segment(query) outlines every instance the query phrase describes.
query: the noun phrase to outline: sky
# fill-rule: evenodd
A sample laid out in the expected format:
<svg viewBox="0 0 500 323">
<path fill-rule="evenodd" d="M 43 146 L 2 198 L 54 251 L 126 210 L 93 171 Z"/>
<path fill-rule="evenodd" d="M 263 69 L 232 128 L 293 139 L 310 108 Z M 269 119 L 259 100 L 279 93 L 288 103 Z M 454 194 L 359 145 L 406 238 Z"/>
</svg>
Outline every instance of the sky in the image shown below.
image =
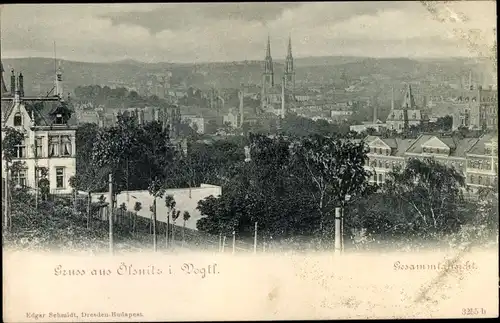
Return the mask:
<svg viewBox="0 0 500 323">
<path fill-rule="evenodd" d="M 409 57 L 430 58 L 491 56 L 491 49 L 496 38 L 496 6 L 494 1 L 449 1 L 445 2 L 425 1 L 404 1 L 380 2 L 367 2 L 219 3 L 89 4 L 24 4 L 0 5 L 1 56 L 6 58 L 29 57 L 54 57 L 54 40 L 58 59 L 92 62 L 106 62 L 130 59 L 145 62 L 176 62 L 181 63 L 227 61 L 263 60 L 268 34 L 271 40 L 271 52 L 274 60 L 285 58 L 288 38 L 292 39 L 294 57 L 325 56 Z"/>
</svg>

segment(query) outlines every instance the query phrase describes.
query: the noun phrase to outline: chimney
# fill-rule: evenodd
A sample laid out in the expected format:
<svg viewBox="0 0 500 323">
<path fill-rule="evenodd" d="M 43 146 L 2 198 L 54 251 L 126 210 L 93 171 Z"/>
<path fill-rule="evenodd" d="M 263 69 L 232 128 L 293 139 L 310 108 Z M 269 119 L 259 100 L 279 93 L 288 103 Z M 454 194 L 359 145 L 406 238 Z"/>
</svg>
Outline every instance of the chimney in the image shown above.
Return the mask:
<svg viewBox="0 0 500 323">
<path fill-rule="evenodd" d="M 282 84 L 281 103 L 281 118 L 284 119 L 285 117 L 285 77 L 283 77 L 282 80 Z"/>
<path fill-rule="evenodd" d="M 14 101 L 15 103 L 19 103 L 20 101 L 20 80 L 18 76 L 17 81 L 16 83 L 15 81 Z"/>
<path fill-rule="evenodd" d="M 394 109 L 394 87 L 392 87 L 391 92 L 391 111 L 395 110 Z"/>
<path fill-rule="evenodd" d="M 23 97 L 24 97 L 24 84 L 23 75 L 24 74 L 20 73 L 18 78 L 19 80 L 19 88 L 20 96 Z"/>
<path fill-rule="evenodd" d="M 144 117 L 143 112 L 144 111 L 140 110 L 138 112 L 138 121 L 139 125 L 142 125 L 144 121 Z"/>
<path fill-rule="evenodd" d="M 244 122 L 244 91 L 243 93 L 244 89 L 243 84 L 241 84 L 241 88 L 239 94 L 239 108 L 240 122 L 240 126 L 241 128 Z"/>
<path fill-rule="evenodd" d="M 16 82 L 15 72 L 13 68 L 11 71 L 12 72 L 11 76 L 10 91 L 12 96 L 16 95 L 15 94 Z"/>
<path fill-rule="evenodd" d="M 56 73 L 56 95 L 59 96 L 62 100 L 63 96 L 63 91 L 62 76 L 62 72 L 60 68 L 60 66 L 58 70 Z"/>
<path fill-rule="evenodd" d="M 175 110 L 176 110 L 175 127 L 175 133 L 178 138 L 180 135 L 180 128 L 181 116 L 180 107 L 176 107 Z"/>
<path fill-rule="evenodd" d="M 157 107 L 154 111 L 154 121 L 159 122 L 159 110 Z"/>
<path fill-rule="evenodd" d="M 470 69 L 469 74 L 469 79 L 468 83 L 470 91 L 471 90 L 473 90 L 472 76 L 472 72 Z"/>
</svg>

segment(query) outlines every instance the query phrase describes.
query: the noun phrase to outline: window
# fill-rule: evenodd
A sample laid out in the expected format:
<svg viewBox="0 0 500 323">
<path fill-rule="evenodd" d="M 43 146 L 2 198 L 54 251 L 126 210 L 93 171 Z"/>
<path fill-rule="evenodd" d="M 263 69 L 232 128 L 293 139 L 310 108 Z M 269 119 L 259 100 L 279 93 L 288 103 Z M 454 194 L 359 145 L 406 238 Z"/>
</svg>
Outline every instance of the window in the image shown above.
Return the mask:
<svg viewBox="0 0 500 323">
<path fill-rule="evenodd" d="M 24 141 L 19 145 L 16 145 L 17 154 L 17 158 L 25 158 L 26 156 L 26 147 Z"/>
<path fill-rule="evenodd" d="M 64 188 L 64 168 L 62 167 L 56 167 L 56 188 Z"/>
<path fill-rule="evenodd" d="M 71 156 L 72 154 L 72 148 L 71 137 L 69 136 L 62 136 L 61 138 L 62 144 L 61 149 L 62 147 L 61 156 Z"/>
<path fill-rule="evenodd" d="M 382 174 L 378 174 L 378 180 L 381 184 L 383 181 Z"/>
<path fill-rule="evenodd" d="M 438 154 L 440 153 L 440 149 L 438 147 L 436 150 L 437 155 Z"/>
<path fill-rule="evenodd" d="M 49 137 L 49 155 L 50 157 L 55 156 L 59 156 L 60 152 L 60 137 L 56 136 L 52 136 L 54 137 Z"/>
<path fill-rule="evenodd" d="M 21 126 L 22 124 L 22 116 L 20 112 L 17 112 L 14 116 L 14 126 Z"/>
<path fill-rule="evenodd" d="M 38 157 L 43 157 L 43 137 L 37 137 L 35 140 L 35 156 Z"/>
<path fill-rule="evenodd" d="M 482 185 L 482 176 L 478 176 L 478 184 L 481 185 Z"/>
<path fill-rule="evenodd" d="M 13 173 L 14 184 L 24 187 L 26 186 L 26 169 L 21 169 Z"/>
<path fill-rule="evenodd" d="M 58 125 L 64 124 L 64 122 L 62 114 L 57 114 L 56 113 L 55 124 L 60 124 Z"/>
<path fill-rule="evenodd" d="M 475 176 L 473 175 L 471 175 L 470 178 L 470 183 L 473 184 L 474 184 L 475 180 Z"/>
<path fill-rule="evenodd" d="M 40 174 L 41 172 L 39 167 L 36 167 L 35 170 L 35 187 L 38 187 L 38 185 L 40 178 Z"/>
<path fill-rule="evenodd" d="M 379 148 L 379 154 L 382 155 L 382 148 Z"/>
</svg>

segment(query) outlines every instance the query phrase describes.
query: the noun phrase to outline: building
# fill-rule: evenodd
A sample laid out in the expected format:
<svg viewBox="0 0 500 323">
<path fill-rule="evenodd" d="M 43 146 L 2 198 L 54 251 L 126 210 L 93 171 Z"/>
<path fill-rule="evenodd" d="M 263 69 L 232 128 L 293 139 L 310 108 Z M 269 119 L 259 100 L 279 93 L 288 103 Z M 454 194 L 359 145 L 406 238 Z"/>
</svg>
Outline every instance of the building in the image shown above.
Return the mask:
<svg viewBox="0 0 500 323">
<path fill-rule="evenodd" d="M 5 130 L 8 126 L 24 133 L 24 140 L 17 148 L 17 155 L 13 162 L 21 162 L 21 168 L 10 174 L 9 178 L 15 185 L 36 188 L 39 180 L 46 175 L 50 183 L 50 193 L 70 193 L 72 190 L 69 184 L 69 179 L 76 174 L 76 149 L 75 145 L 76 119 L 69 103 L 63 100 L 62 81 L 62 74 L 60 68 L 56 75 L 55 87 L 57 95 L 46 97 L 29 97 L 24 95 L 24 80 L 21 72 L 17 77 L 12 70 L 11 83 L 11 92 L 1 98 L 2 130 L 2 141 L 5 134 Z M 2 158 L 2 178 L 6 178 L 7 174 L 5 158 Z"/>
<path fill-rule="evenodd" d="M 190 127 L 192 127 L 196 132 L 200 134 L 204 134 L 206 129 L 205 125 L 207 124 L 207 120 L 204 117 L 196 115 L 183 115 L 181 120 L 185 123 L 188 123 Z"/>
<path fill-rule="evenodd" d="M 386 122 L 388 129 L 393 130 L 400 132 L 407 131 L 412 126 L 420 126 L 422 123 L 427 121 L 427 118 L 417 106 L 416 106 L 414 97 L 412 91 L 411 85 L 408 84 L 404 98 L 400 109 L 394 109 L 394 91 L 392 91 L 391 107 L 391 111 L 388 116 Z"/>
<path fill-rule="evenodd" d="M 497 133 L 491 133 L 482 137 L 467 151 L 466 156 L 467 161 L 466 166 L 467 182 L 469 186 L 475 189 L 486 186 L 494 186 L 498 177 L 498 137 Z"/>
<path fill-rule="evenodd" d="M 384 123 L 380 120 L 378 119 L 374 122 L 363 122 L 362 124 L 358 125 L 351 125 L 350 127 L 350 131 L 355 131 L 353 132 L 361 133 L 365 131 L 368 131 L 368 129 L 373 129 L 378 133 L 379 133 L 387 129 L 387 124 Z"/>
<path fill-rule="evenodd" d="M 236 129 L 240 127 L 240 119 L 241 121 L 240 113 L 236 113 L 234 109 L 229 109 L 231 110 L 227 114 L 223 116 L 223 123 L 226 124 L 230 124 L 231 127 Z"/>
<path fill-rule="evenodd" d="M 197 208 L 199 201 L 211 196 L 217 197 L 222 195 L 222 188 L 218 186 L 206 184 L 201 184 L 200 187 L 186 188 L 174 188 L 166 190 L 165 195 L 172 195 L 176 203 L 176 209 L 181 211 L 181 216 L 178 220 L 177 224 L 182 226 L 182 215 L 184 211 L 188 211 L 191 217 L 186 223 L 186 228 L 197 230 L 196 225 L 197 221 L 202 217 L 200 212 Z M 140 202 L 143 208 L 136 215 L 149 219 L 151 218 L 150 206 L 153 206 L 154 197 L 147 191 L 124 191 L 116 195 L 116 205 L 119 206 L 124 202 L 128 210 L 134 210 L 135 202 Z M 168 213 L 164 202 L 157 201 L 156 206 L 157 221 L 167 223 L 166 214 Z M 97 203 L 100 196 L 103 195 L 107 198 L 107 193 L 97 193 L 92 195 L 92 201 Z"/>
<path fill-rule="evenodd" d="M 477 138 L 462 138 L 450 136 L 423 134 L 415 138 L 384 138 L 377 136 L 366 136 L 365 141 L 369 150 L 366 168 L 374 173 L 370 181 L 380 184 L 385 182 L 387 174 L 397 166 L 404 167 L 410 158 L 433 158 L 439 162 L 456 169 L 466 178 L 466 183 L 473 192 L 482 187 L 493 187 L 498 177 L 498 133 L 490 133 Z"/>
<path fill-rule="evenodd" d="M 266 56 L 264 62 L 264 70 L 262 75 L 261 98 L 261 110 L 264 111 L 268 110 L 272 105 L 281 104 L 283 100 L 290 102 L 295 101 L 294 95 L 295 83 L 295 74 L 291 43 L 291 39 L 289 36 L 288 53 L 285 62 L 285 68 L 281 83 L 282 84 L 276 83 L 273 60 L 271 54 L 271 49 L 270 38 L 268 37 L 266 52 Z M 282 88 L 285 88 L 284 94 Z"/>
</svg>

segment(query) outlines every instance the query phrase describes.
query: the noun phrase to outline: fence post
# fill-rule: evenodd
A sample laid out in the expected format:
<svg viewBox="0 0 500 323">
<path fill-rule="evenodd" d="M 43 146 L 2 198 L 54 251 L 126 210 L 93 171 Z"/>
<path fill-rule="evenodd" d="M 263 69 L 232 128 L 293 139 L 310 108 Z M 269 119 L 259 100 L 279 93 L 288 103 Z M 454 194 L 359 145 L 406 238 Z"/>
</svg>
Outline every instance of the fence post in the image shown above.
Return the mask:
<svg viewBox="0 0 500 323">
<path fill-rule="evenodd" d="M 254 233 L 254 254 L 258 253 L 257 252 L 257 234 L 258 226 L 258 222 L 255 222 Z"/>
<path fill-rule="evenodd" d="M 235 232 L 233 229 L 232 238 L 232 254 L 235 254 Z"/>
<path fill-rule="evenodd" d="M 341 252 L 341 211 L 340 207 L 336 207 L 335 210 L 335 235 L 334 240 L 335 254 L 340 254 Z"/>
<path fill-rule="evenodd" d="M 109 217 L 108 215 L 109 221 L 109 250 L 112 255 L 114 251 L 113 248 L 113 178 L 111 172 L 109 175 Z"/>
</svg>

